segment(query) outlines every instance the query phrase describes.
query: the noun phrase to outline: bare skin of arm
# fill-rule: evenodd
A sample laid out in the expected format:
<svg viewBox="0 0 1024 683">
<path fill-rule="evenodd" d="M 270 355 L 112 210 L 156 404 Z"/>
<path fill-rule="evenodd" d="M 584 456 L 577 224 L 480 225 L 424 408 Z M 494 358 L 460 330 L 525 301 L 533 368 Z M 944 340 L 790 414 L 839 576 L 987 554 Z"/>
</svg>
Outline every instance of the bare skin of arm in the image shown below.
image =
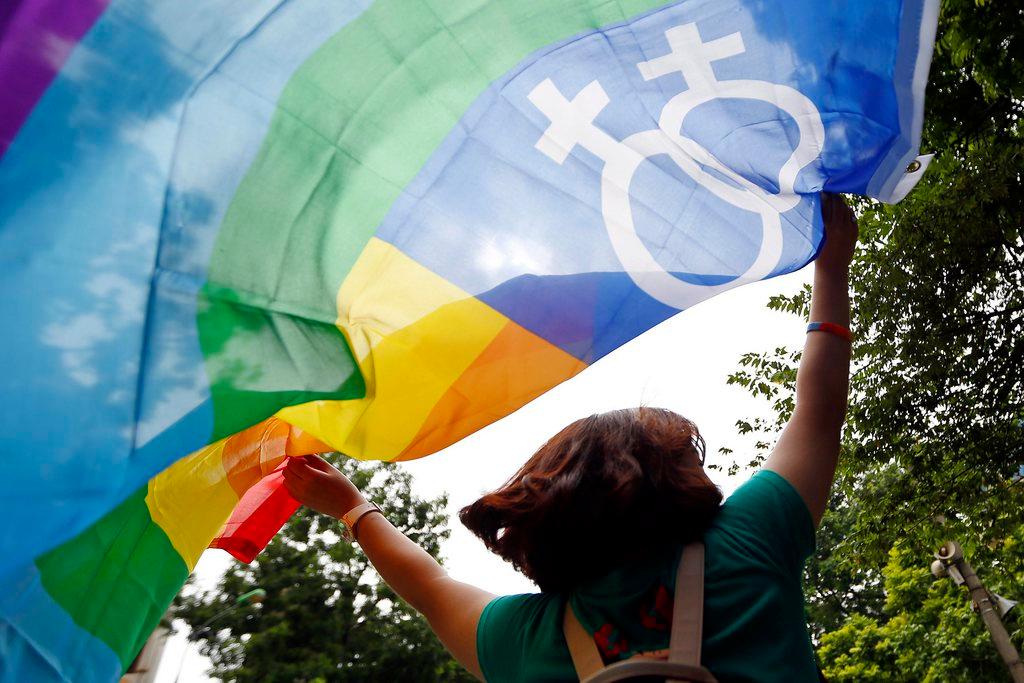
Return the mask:
<svg viewBox="0 0 1024 683">
<path fill-rule="evenodd" d="M 476 630 L 483 608 L 495 595 L 476 587 L 452 579 L 435 559 L 396 528 L 382 514 L 370 513 L 361 518 L 357 525 L 357 537 L 360 546 L 384 581 L 410 605 L 424 616 L 437 636 L 458 662 L 479 679 L 483 679 L 476 652 Z M 366 500 L 355 486 L 338 470 L 317 455 L 290 459 L 284 471 L 285 486 L 294 498 L 319 512 L 338 518 Z"/>
<path fill-rule="evenodd" d="M 849 342 L 830 333 L 814 332 L 807 335 L 798 373 L 794 412 L 764 467 L 784 477 L 799 493 L 810 511 L 815 527 L 819 524 L 826 508 L 839 455 L 841 430 L 846 414 L 851 350 Z M 857 224 L 851 209 L 836 195 L 824 195 L 822 209 L 826 227 L 826 242 L 816 262 L 810 310 L 810 321 L 830 322 L 849 328 L 850 314 L 848 287 L 849 267 L 857 237 Z"/>
</svg>

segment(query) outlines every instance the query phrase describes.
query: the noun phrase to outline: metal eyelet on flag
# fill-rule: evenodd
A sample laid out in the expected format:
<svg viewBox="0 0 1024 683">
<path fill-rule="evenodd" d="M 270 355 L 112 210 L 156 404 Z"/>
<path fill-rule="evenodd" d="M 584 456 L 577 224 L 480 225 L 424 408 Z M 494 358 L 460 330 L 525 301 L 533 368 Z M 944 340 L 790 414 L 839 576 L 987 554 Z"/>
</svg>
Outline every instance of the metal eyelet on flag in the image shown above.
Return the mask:
<svg viewBox="0 0 1024 683">
<path fill-rule="evenodd" d="M 889 204 L 895 204 L 902 200 L 913 188 L 925 173 L 930 163 L 934 156 L 933 154 L 925 154 L 911 160 L 907 165 L 904 173 L 890 193 L 883 201 Z"/>
</svg>

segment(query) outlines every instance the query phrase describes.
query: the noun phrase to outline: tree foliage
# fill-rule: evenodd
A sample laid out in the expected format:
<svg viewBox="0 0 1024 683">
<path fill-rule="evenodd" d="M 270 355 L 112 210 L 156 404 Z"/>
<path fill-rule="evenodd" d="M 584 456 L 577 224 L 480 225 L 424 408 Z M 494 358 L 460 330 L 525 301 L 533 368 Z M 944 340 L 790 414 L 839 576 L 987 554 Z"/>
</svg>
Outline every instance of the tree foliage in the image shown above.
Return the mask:
<svg viewBox="0 0 1024 683">
<path fill-rule="evenodd" d="M 1024 451 L 1024 149 L 1020 118 L 1024 107 L 1024 6 L 983 0 L 949 0 L 942 5 L 938 42 L 930 76 L 922 149 L 938 154 L 924 179 L 908 198 L 895 207 L 858 199 L 861 242 L 851 267 L 852 318 L 855 334 L 850 406 L 833 504 L 819 532 L 817 554 L 808 567 L 807 586 L 812 632 L 821 643 L 826 672 L 837 680 L 976 680 L 981 661 L 999 664 L 978 619 L 966 612 L 966 597 L 930 583 L 926 572 L 931 553 L 947 538 L 959 539 L 981 575 L 1017 576 L 1017 585 L 1005 584 L 1007 592 L 1020 598 L 1023 558 L 1020 553 Z M 792 412 L 798 350 L 780 348 L 745 354 L 729 381 L 768 401 L 772 417 L 739 421 L 738 428 L 754 440 L 753 459 L 733 462 L 733 469 L 761 462 Z M 924 635 L 962 616 L 963 637 L 941 632 L 964 650 L 943 650 Z M 770 309 L 807 316 L 810 291 L 770 299 Z M 944 656 L 945 669 L 922 668 L 925 658 Z M 914 596 L 900 602 L 893 595 Z"/>
<path fill-rule="evenodd" d="M 175 614 L 201 635 L 201 651 L 212 660 L 211 675 L 234 683 L 294 683 L 391 682 L 404 680 L 453 682 L 474 680 L 444 650 L 423 619 L 378 578 L 362 551 L 339 538 L 339 522 L 303 507 L 251 565 L 235 564 L 225 573 L 214 591 L 178 598 Z M 447 537 L 446 499 L 422 500 L 412 494 L 410 475 L 388 464 L 359 464 L 346 459 L 338 465 L 369 498 L 375 500 L 394 525 L 438 559 L 442 540 Z M 264 604 L 243 606 L 226 612 L 205 631 L 201 625 L 233 605 L 235 597 L 259 586 L 268 591 Z"/>
<path fill-rule="evenodd" d="M 976 681 L 997 681 L 1007 679 L 1006 669 L 995 653 L 989 636 L 972 610 L 966 589 L 947 579 L 936 581 L 922 562 L 920 554 L 906 547 L 894 546 L 890 551 L 888 562 L 882 571 L 885 599 L 881 615 L 876 617 L 854 612 L 840 626 L 821 636 L 819 652 L 832 683 L 914 683 L 972 683 Z M 1000 565 L 980 568 L 982 579 L 991 590 L 1001 593 L 1019 589 L 1024 583 L 1024 530 L 1020 526 L 999 550 Z M 1024 620 L 1015 608 L 1003 620 L 1019 644 Z M 1017 505 L 1024 503 L 1021 491 L 1014 491 Z"/>
</svg>

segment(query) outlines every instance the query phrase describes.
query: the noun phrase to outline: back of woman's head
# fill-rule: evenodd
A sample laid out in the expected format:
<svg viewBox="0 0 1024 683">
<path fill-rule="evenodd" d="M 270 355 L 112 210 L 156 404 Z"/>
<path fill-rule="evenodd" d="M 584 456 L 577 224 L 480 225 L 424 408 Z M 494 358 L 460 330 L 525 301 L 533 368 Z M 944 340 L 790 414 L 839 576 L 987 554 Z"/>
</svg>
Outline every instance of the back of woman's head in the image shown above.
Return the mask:
<svg viewBox="0 0 1024 683">
<path fill-rule="evenodd" d="M 593 415 L 570 424 L 541 447 L 506 484 L 460 511 L 462 523 L 483 540 L 489 549 L 512 563 L 544 591 L 563 591 L 627 562 L 639 560 L 669 546 L 700 538 L 716 513 L 723 497 L 702 468 L 704 444 L 694 423 L 666 409 L 641 407 Z"/>
</svg>

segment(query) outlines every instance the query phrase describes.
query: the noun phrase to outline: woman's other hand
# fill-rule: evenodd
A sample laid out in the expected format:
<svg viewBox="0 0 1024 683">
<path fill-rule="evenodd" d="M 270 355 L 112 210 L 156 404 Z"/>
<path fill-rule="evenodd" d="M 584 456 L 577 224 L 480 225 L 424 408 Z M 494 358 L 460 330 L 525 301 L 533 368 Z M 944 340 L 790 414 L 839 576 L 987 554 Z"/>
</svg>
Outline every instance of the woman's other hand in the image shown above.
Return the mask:
<svg viewBox="0 0 1024 683">
<path fill-rule="evenodd" d="M 339 519 L 350 510 L 365 501 L 360 492 L 344 474 L 317 454 L 298 457 L 291 457 L 283 471 L 284 483 L 289 493 L 301 503 L 321 513 Z"/>
<path fill-rule="evenodd" d="M 822 214 L 825 226 L 825 242 L 816 261 L 816 268 L 831 273 L 846 274 L 853 255 L 858 236 L 858 225 L 853 211 L 839 194 L 822 193 Z"/>
</svg>

